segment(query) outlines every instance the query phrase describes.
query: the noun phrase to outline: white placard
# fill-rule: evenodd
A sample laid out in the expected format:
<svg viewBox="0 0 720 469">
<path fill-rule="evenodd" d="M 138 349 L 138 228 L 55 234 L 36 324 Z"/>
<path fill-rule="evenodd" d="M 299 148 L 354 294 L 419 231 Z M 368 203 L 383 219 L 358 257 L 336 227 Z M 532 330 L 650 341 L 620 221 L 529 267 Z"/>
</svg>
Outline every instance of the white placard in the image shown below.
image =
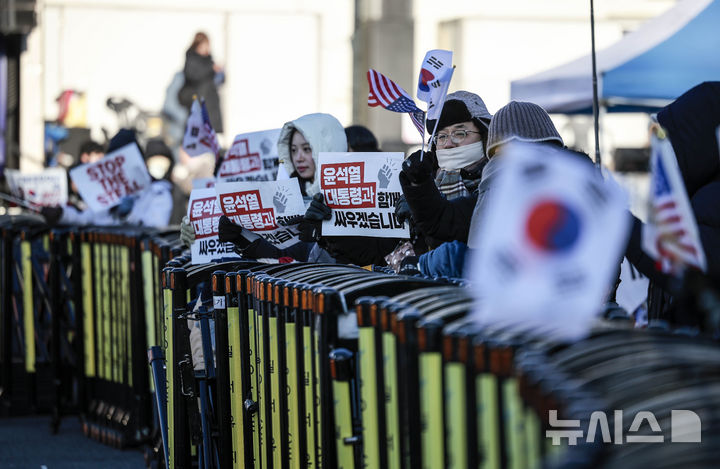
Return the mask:
<svg viewBox="0 0 720 469">
<path fill-rule="evenodd" d="M 297 177 L 282 181 L 224 182 L 218 182 L 215 187 L 222 212 L 235 223 L 262 236 L 271 243 L 279 248 L 287 247 L 299 241 L 299 232 L 296 226 L 284 226 L 291 217 L 302 215 L 306 212 Z"/>
<path fill-rule="evenodd" d="M 240 134 L 236 136 L 231 147 L 228 151 L 218 171 L 217 176 L 219 180 L 228 181 L 275 181 L 278 170 L 278 160 L 277 143 L 281 129 L 272 129 L 263 131 Z"/>
<path fill-rule="evenodd" d="M 65 170 L 61 168 L 48 168 L 41 172 L 29 174 L 22 173 L 17 170 L 5 169 L 5 175 L 12 195 L 33 204 L 41 206 L 66 206 L 68 198 L 68 192 L 67 175 Z"/>
<path fill-rule="evenodd" d="M 80 166 L 70 171 L 70 175 L 80 194 L 91 210 L 98 211 L 110 208 L 120 203 L 123 197 L 142 191 L 151 184 L 151 179 L 144 161 L 139 149 L 135 143 L 130 143 L 108 154 L 98 161 Z"/>
<path fill-rule="evenodd" d="M 225 258 L 240 258 L 238 254 L 234 252 L 234 245 L 230 243 L 220 243 L 218 239 L 218 222 L 222 212 L 218 204 L 215 189 L 208 189 L 194 189 L 191 193 L 188 205 L 188 216 L 195 232 L 195 241 L 191 244 L 192 264 L 202 264 Z"/>
<path fill-rule="evenodd" d="M 225 309 L 225 297 L 223 296 L 213 296 L 213 305 L 214 309 Z"/>
<path fill-rule="evenodd" d="M 506 146 L 499 155 L 496 184 L 489 190 L 487 202 L 477 224 L 477 246 L 470 258 L 469 273 L 478 300 L 474 315 L 479 324 L 510 328 L 560 340 L 577 340 L 588 334 L 612 284 L 627 240 L 630 218 L 626 209 L 625 194 L 615 185 L 606 183 L 592 164 L 562 150 L 540 145 L 514 144 Z"/>
<path fill-rule="evenodd" d="M 192 189 L 201 189 L 214 188 L 216 182 L 215 178 L 197 178 L 192 180 Z"/>
<path fill-rule="evenodd" d="M 404 155 L 400 153 L 374 152 L 358 152 L 322 153 L 318 156 L 320 168 L 320 187 L 326 203 L 332 210 L 332 218 L 322 224 L 322 236 L 363 236 L 409 238 L 409 231 L 406 225 L 399 223 L 395 215 L 395 207 L 402 194 L 399 177 Z"/>
</svg>

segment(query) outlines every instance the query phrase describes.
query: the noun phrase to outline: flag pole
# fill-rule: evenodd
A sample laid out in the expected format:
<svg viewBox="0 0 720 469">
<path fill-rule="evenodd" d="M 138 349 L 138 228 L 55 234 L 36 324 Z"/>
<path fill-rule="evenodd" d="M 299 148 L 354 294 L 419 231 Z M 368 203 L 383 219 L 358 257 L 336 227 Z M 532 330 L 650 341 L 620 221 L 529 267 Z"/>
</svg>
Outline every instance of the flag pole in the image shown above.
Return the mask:
<svg viewBox="0 0 720 469">
<path fill-rule="evenodd" d="M 454 64 L 450 71 L 450 75 L 445 85 L 442 85 L 447 88 L 445 91 L 443 99 L 441 103 L 437 121 L 434 127 L 430 137 L 430 142 L 432 142 L 434 138 L 435 134 L 437 130 L 437 124 L 439 124 L 440 119 L 440 115 L 444 106 L 445 98 L 447 95 L 447 89 L 449 89 L 449 84 L 451 80 L 455 70 L 456 66 Z M 424 134 L 423 135 L 423 143 L 420 160 L 422 161 L 423 159 L 425 149 Z M 427 125 L 427 117 L 429 113 L 429 108 L 425 115 L 425 123 L 424 130 Z"/>
<path fill-rule="evenodd" d="M 590 0 L 591 37 L 592 76 L 593 96 L 593 111 L 594 125 L 595 147 L 595 162 L 599 169 L 601 166 L 601 158 L 599 140 L 599 105 L 597 83 L 596 56 L 595 43 L 594 0 Z"/>
</svg>

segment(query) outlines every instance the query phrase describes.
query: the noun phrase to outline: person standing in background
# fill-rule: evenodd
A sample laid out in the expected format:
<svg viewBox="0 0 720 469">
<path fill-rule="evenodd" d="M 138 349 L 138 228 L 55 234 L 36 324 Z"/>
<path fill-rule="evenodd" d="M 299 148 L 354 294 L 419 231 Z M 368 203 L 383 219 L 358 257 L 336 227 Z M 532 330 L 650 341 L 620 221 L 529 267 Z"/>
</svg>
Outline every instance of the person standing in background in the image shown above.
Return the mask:
<svg viewBox="0 0 720 469">
<path fill-rule="evenodd" d="M 178 93 L 178 98 L 181 104 L 190 112 L 194 96 L 204 99 L 212 127 L 218 133 L 223 133 L 223 127 L 218 90 L 218 86 L 224 82 L 225 76 L 223 68 L 219 65 L 214 63 L 211 54 L 209 37 L 204 32 L 197 32 L 191 45 L 186 53 L 186 59 L 183 72 L 184 78 L 184 84 Z"/>
</svg>

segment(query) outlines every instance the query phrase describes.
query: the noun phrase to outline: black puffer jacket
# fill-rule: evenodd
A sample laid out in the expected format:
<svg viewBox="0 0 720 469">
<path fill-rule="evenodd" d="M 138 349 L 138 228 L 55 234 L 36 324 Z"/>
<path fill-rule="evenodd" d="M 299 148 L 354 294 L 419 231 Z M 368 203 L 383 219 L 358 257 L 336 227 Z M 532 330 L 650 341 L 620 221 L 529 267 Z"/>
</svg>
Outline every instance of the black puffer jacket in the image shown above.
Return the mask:
<svg viewBox="0 0 720 469">
<path fill-rule="evenodd" d="M 401 180 L 403 192 L 413 214 L 415 224 L 424 235 L 440 242 L 460 241 L 466 244 L 472 215 L 477 199 L 477 192 L 467 197 L 462 197 L 449 201 L 442 195 L 432 179 L 428 179 L 426 182 L 416 185 Z"/>
<path fill-rule="evenodd" d="M 181 103 L 190 111 L 192 103 L 192 95 L 195 94 L 199 98 L 204 98 L 209 117 L 214 130 L 219 133 L 223 131 L 223 126 L 217 87 L 214 80 L 215 76 L 212 55 L 204 56 L 199 54 L 190 48 L 186 53 L 186 60 L 183 72 L 185 82 L 178 96 Z"/>
<path fill-rule="evenodd" d="M 658 113 L 658 121 L 668 132 L 697 223 L 700 237 L 707 263 L 707 273 L 716 283 L 720 283 L 720 155 L 715 131 L 720 124 L 720 82 L 705 82 L 691 89 Z M 694 325 L 695 319 L 677 310 L 674 300 L 667 291 L 672 281 L 669 277 L 655 269 L 655 262 L 642 251 L 641 242 L 642 223 L 634 218 L 631 237 L 626 252 L 627 259 L 651 280 L 648 297 L 648 313 L 650 319 L 661 319 L 682 325 Z"/>
</svg>

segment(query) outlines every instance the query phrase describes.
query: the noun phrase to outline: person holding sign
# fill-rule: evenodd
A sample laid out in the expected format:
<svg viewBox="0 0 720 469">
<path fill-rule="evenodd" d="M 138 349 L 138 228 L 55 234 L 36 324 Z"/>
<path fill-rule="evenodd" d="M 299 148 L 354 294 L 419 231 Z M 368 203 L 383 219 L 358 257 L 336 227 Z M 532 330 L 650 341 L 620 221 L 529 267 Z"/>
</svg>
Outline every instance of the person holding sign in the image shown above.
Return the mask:
<svg viewBox="0 0 720 469">
<path fill-rule="evenodd" d="M 81 211 L 71 206 L 51 208 L 42 212 L 49 224 L 57 223 L 83 225 L 112 225 L 129 224 L 141 226 L 164 227 L 168 224 L 173 204 L 170 183 L 166 180 L 153 180 L 148 171 L 143 155 L 137 144 L 134 131 L 123 128 L 111 141 L 106 156 L 94 163 L 79 166 L 71 172 L 71 176 L 89 209 Z"/>
<path fill-rule="evenodd" d="M 310 203 L 311 197 L 320 193 L 317 160 L 319 152 L 347 152 L 347 141 L 344 128 L 338 120 L 331 114 L 315 113 L 305 115 L 284 124 L 279 136 L 277 145 L 280 164 L 290 176 L 298 179 L 301 192 L 306 204 Z M 317 247 L 313 239 L 307 239 L 290 247 L 279 249 L 249 230 L 234 224 L 228 219 L 220 219 L 218 235 L 221 242 L 233 242 L 238 250 L 242 251 L 244 256 L 250 258 L 272 258 L 289 257 L 301 261 L 319 259 L 328 260 L 329 256 Z M 192 236 L 185 235 L 188 240 Z"/>
</svg>

